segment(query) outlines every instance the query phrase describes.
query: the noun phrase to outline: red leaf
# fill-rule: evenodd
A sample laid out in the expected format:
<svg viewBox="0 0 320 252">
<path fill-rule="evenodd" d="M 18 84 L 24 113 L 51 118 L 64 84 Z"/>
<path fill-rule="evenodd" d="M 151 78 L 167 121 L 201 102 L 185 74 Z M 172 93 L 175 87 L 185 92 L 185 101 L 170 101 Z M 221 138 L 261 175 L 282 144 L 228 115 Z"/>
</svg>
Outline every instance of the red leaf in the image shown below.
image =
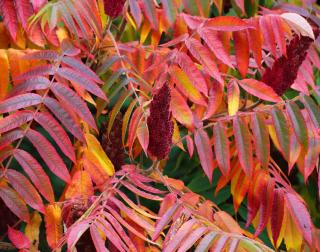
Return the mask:
<svg viewBox="0 0 320 252">
<path fill-rule="evenodd" d="M 47 175 L 42 168 L 36 159 L 35 159 L 27 152 L 23 150 L 17 149 L 16 149 L 14 153 L 14 157 L 18 162 L 20 165 L 24 170 L 41 194 L 50 202 L 54 202 L 54 194 L 49 177 Z"/>
<path fill-rule="evenodd" d="M 93 128 L 97 131 L 97 127 L 93 117 L 85 102 L 79 97 L 80 96 L 67 86 L 56 82 L 51 87 L 52 92 L 56 95 L 55 96 L 68 106 L 74 110 L 77 114 Z"/>
<path fill-rule="evenodd" d="M 248 177 L 252 177 L 253 165 L 253 153 L 252 149 L 251 136 L 247 126 L 243 119 L 239 117 L 235 117 L 233 121 L 233 127 L 236 145 L 238 153 L 239 160 L 242 167 L 242 168 Z"/>
<path fill-rule="evenodd" d="M 17 194 L 18 193 L 6 184 L 2 183 L 0 183 L 0 197 L 4 202 L 9 209 L 18 217 L 22 220 L 26 222 L 29 222 L 29 214 L 28 209 L 24 201 L 21 197 L 21 196 Z"/>
<path fill-rule="evenodd" d="M 0 7 L 3 17 L 5 25 L 11 36 L 14 42 L 16 42 L 17 37 L 18 23 L 15 6 L 13 0 L 3 0 L 1 1 L 0 2 L 1 6 Z"/>
<path fill-rule="evenodd" d="M 285 203 L 283 191 L 282 189 L 275 189 L 273 207 L 271 212 L 270 221 L 271 226 L 272 238 L 274 247 L 277 247 L 278 240 L 282 226 L 283 226 L 284 210 L 284 203 Z"/>
<path fill-rule="evenodd" d="M 244 79 L 239 81 L 239 85 L 246 91 L 251 94 L 259 98 L 267 101 L 276 102 L 280 102 L 282 101 L 281 97 L 279 97 L 271 87 L 260 81 L 253 79 Z"/>
<path fill-rule="evenodd" d="M 154 2 L 152 1 L 146 0 L 142 0 L 142 4 L 144 12 L 151 26 L 154 30 L 157 30 L 158 28 L 158 19 Z"/>
<path fill-rule="evenodd" d="M 218 122 L 218 123 L 214 125 L 213 130 L 214 148 L 217 162 L 220 169 L 223 175 L 226 176 L 229 174 L 230 168 L 230 161 L 229 142 L 224 124 L 222 122 Z"/>
<path fill-rule="evenodd" d="M 79 71 L 80 72 L 88 78 L 91 79 L 96 82 L 99 83 L 103 84 L 103 81 L 101 80 L 100 79 L 94 71 L 93 71 L 86 65 L 81 61 L 75 58 L 66 56 L 62 58 L 62 62 L 67 65 L 74 69 L 75 71 Z"/>
<path fill-rule="evenodd" d="M 208 88 L 205 80 L 202 74 L 190 57 L 185 53 L 181 52 L 178 52 L 175 59 L 177 63 L 190 79 L 194 87 L 196 87 L 198 91 L 202 92 L 203 94 L 207 96 L 208 94 Z"/>
<path fill-rule="evenodd" d="M 280 53 L 280 55 L 286 55 L 286 44 L 285 33 L 283 25 L 283 21 L 279 16 L 275 15 L 271 17 L 271 25 L 274 31 L 275 39 L 277 45 L 278 45 Z"/>
<path fill-rule="evenodd" d="M 27 31 L 28 27 L 28 19 L 32 14 L 33 10 L 29 0 L 14 0 L 15 2 L 15 3 L 17 14 L 24 30 Z"/>
<path fill-rule="evenodd" d="M 189 154 L 190 157 L 192 157 L 194 150 L 194 144 L 192 139 L 191 136 L 187 135 L 186 137 L 186 141 Z"/>
<path fill-rule="evenodd" d="M 58 69 L 57 73 L 62 77 L 83 88 L 95 95 L 105 100 L 107 99 L 104 93 L 95 82 L 90 79 L 89 79 L 83 74 L 70 68 L 64 67 Z"/>
<path fill-rule="evenodd" d="M 1 102 L 0 103 L 0 114 L 6 113 L 8 112 L 15 111 L 19 109 L 35 105 L 42 103 L 42 98 L 40 95 L 32 93 L 25 93 L 27 94 L 18 95 L 11 98 L 9 98 Z"/>
<path fill-rule="evenodd" d="M 209 28 L 213 30 L 222 31 L 239 31 L 244 30 L 250 28 L 252 28 L 248 23 L 241 19 L 237 17 L 231 16 L 221 16 L 213 18 L 212 18 L 207 21 L 206 22 L 204 27 Z"/>
<path fill-rule="evenodd" d="M 259 18 L 260 24 L 260 28 L 262 31 L 264 39 L 264 43 L 267 47 L 273 56 L 276 58 L 276 41 L 274 35 L 274 31 L 273 33 L 274 27 L 273 29 L 270 19 L 272 18 L 269 16 L 263 16 Z"/>
<path fill-rule="evenodd" d="M 295 223 L 302 233 L 304 238 L 308 243 L 310 245 L 312 245 L 312 235 L 313 225 L 309 214 L 304 202 L 293 193 L 289 192 L 288 191 L 285 195 L 286 202 L 290 213 Z"/>
<path fill-rule="evenodd" d="M 172 112 L 173 117 L 179 122 L 189 128 L 193 128 L 193 116 L 192 112 L 183 96 L 174 88 L 172 88 L 171 91 L 171 103 L 170 105 Z"/>
<path fill-rule="evenodd" d="M 18 111 L 0 120 L 0 134 L 4 133 L 13 129 L 17 128 L 21 126 L 27 122 L 33 119 L 33 114 L 35 114 L 31 111 L 26 111 Z"/>
<path fill-rule="evenodd" d="M 25 136 L 22 130 L 14 130 L 2 136 L 1 135 L 0 142 L 0 149 L 1 149 L 7 146 L 13 142 Z"/>
<path fill-rule="evenodd" d="M 35 117 L 35 121 L 39 123 L 50 135 L 54 140 L 63 152 L 68 158 L 74 162 L 76 161 L 75 154 L 73 148 L 73 146 L 67 134 L 63 128 L 62 127 L 50 113 L 44 112 L 38 112 Z"/>
<path fill-rule="evenodd" d="M 198 129 L 195 133 L 194 138 L 195 143 L 199 157 L 201 165 L 204 171 L 210 182 L 211 183 L 212 182 L 212 178 L 214 167 L 214 163 L 212 150 L 210 140 L 206 132 L 202 129 Z"/>
<path fill-rule="evenodd" d="M 218 82 L 223 83 L 223 80 L 216 65 L 216 64 L 213 60 L 208 49 L 201 44 L 201 42 L 193 38 L 190 38 L 185 41 L 185 43 L 187 47 L 191 53 L 203 66 L 205 71 L 212 77 L 218 81 Z"/>
<path fill-rule="evenodd" d="M 260 205 L 260 213 L 259 222 L 255 232 L 255 236 L 258 236 L 266 226 L 271 214 L 273 205 L 274 197 L 274 191 L 275 183 L 274 179 L 270 178 L 267 179 L 269 180 L 262 190 Z"/>
<path fill-rule="evenodd" d="M 226 51 L 224 46 L 221 40 L 220 40 L 218 32 L 210 29 L 208 28 L 203 28 L 198 31 L 201 37 L 206 43 L 210 49 L 221 62 L 227 65 L 232 68 L 233 68 L 232 61 L 229 55 Z"/>
<path fill-rule="evenodd" d="M 24 176 L 20 173 L 14 170 L 10 169 L 8 169 L 6 173 L 7 176 L 10 183 L 15 190 L 21 195 L 28 205 L 29 205 L 33 208 L 43 213 L 44 213 L 45 209 L 40 196 L 36 190 L 26 177 Z"/>
<path fill-rule="evenodd" d="M 55 69 L 54 65 L 50 65 L 42 65 L 34 67 L 30 69 L 26 72 L 15 77 L 13 80 L 15 82 L 26 80 L 34 78 L 41 76 L 52 75 L 55 73 Z"/>
<path fill-rule="evenodd" d="M 207 110 L 204 117 L 203 116 L 203 120 L 209 119 L 210 117 L 214 115 L 215 111 L 216 112 L 223 101 L 223 84 L 216 82 L 214 82 L 211 89 L 209 91 L 208 103 Z"/>
<path fill-rule="evenodd" d="M 235 52 L 237 64 L 238 69 L 242 77 L 245 77 L 248 70 L 249 62 L 249 46 L 248 39 L 246 31 L 237 31 L 233 33 L 233 34 L 235 46 Z"/>
<path fill-rule="evenodd" d="M 70 176 L 67 168 L 63 161 L 55 149 L 51 144 L 46 138 L 36 131 L 29 129 L 27 133 L 26 132 L 26 136 L 34 146 L 37 150 L 42 158 L 44 160 L 51 171 L 60 178 L 67 183 L 70 182 Z"/>
<path fill-rule="evenodd" d="M 253 56 L 259 68 L 261 68 L 262 56 L 262 35 L 260 29 L 259 22 L 259 18 L 252 18 L 248 20 L 248 23 L 256 29 L 249 29 L 246 31 L 247 33 L 249 45 L 251 50 L 253 54 Z"/>
<path fill-rule="evenodd" d="M 78 123 L 69 112 L 58 103 L 58 101 L 52 98 L 48 97 L 46 97 L 44 101 L 45 104 L 51 111 L 61 122 L 69 131 L 71 133 L 82 142 L 85 142 L 84 136 L 82 131 Z"/>
<path fill-rule="evenodd" d="M 8 237 L 14 246 L 19 249 L 29 249 L 31 245 L 30 240 L 20 231 L 14 229 L 9 226 L 8 227 Z"/>
</svg>

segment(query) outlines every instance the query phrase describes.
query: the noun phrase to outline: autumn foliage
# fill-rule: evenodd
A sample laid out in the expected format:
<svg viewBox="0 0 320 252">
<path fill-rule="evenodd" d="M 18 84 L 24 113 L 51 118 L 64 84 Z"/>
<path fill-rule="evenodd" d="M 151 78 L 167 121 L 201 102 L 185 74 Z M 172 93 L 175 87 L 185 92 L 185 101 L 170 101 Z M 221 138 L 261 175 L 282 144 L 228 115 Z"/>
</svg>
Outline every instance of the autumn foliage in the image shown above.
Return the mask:
<svg viewBox="0 0 320 252">
<path fill-rule="evenodd" d="M 313 1 L 289 1 L 284 5 L 274 1 L 242 0 L 231 1 L 209 0 L 0 0 L 0 240 L 0 250 L 39 251 L 251 251 L 320 251 L 320 181 L 319 164 L 320 142 L 320 64 L 319 51 L 320 7 Z"/>
</svg>

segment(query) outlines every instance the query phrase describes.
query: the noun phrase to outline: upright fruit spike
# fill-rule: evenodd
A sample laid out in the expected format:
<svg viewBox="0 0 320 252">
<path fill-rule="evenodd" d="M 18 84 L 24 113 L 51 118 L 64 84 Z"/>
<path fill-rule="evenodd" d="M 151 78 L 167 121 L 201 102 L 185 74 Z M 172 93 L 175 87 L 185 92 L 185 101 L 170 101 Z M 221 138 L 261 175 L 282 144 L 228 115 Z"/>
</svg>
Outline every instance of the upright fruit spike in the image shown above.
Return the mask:
<svg viewBox="0 0 320 252">
<path fill-rule="evenodd" d="M 150 115 L 147 120 L 147 123 L 149 131 L 149 141 L 148 152 L 153 156 L 159 159 L 163 159 L 169 154 L 172 141 L 173 127 L 173 122 L 171 121 L 170 102 L 171 98 L 170 89 L 168 85 L 164 84 L 162 88 L 155 94 L 152 101 L 150 105 Z"/>
<path fill-rule="evenodd" d="M 309 37 L 296 35 L 294 37 L 287 46 L 286 50 L 287 52 L 287 56 L 282 56 L 276 60 L 271 68 L 267 68 L 262 78 L 262 81 L 274 89 L 275 92 L 280 96 L 285 93 L 288 88 L 292 85 L 296 78 L 300 67 L 307 55 L 307 51 L 314 40 Z M 319 34 L 319 28 L 314 28 L 315 39 Z"/>
<path fill-rule="evenodd" d="M 115 18 L 120 15 L 123 9 L 124 5 L 126 1 L 127 0 L 104 0 L 104 9 L 106 14 L 112 18 Z"/>
</svg>

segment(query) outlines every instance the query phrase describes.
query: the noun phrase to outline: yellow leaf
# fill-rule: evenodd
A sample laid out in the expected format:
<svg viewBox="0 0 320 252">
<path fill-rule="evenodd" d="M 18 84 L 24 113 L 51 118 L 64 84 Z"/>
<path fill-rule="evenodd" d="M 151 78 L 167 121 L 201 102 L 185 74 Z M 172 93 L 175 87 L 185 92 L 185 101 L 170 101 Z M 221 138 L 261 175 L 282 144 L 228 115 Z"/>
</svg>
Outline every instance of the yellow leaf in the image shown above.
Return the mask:
<svg viewBox="0 0 320 252">
<path fill-rule="evenodd" d="M 62 224 L 62 212 L 60 207 L 56 204 L 51 204 L 46 207 L 45 220 L 46 231 L 47 241 L 50 247 L 50 248 L 54 248 L 57 244 L 59 239 L 61 238 L 63 233 Z"/>
<path fill-rule="evenodd" d="M 151 30 L 151 26 L 150 25 L 148 21 L 147 23 L 146 19 L 142 26 L 141 30 L 140 39 L 140 44 L 143 44 L 147 38 Z"/>
<path fill-rule="evenodd" d="M 275 127 L 272 125 L 268 125 L 268 128 L 270 136 L 274 144 L 279 151 L 281 150 L 279 142 L 276 134 Z"/>
<path fill-rule="evenodd" d="M 7 50 L 1 49 L 0 52 L 0 63 L 1 67 L 0 82 L 0 100 L 4 99 L 8 91 L 9 83 L 9 64 L 8 57 L 6 51 Z"/>
<path fill-rule="evenodd" d="M 300 250 L 302 243 L 302 238 L 301 234 L 299 230 L 296 226 L 294 222 L 294 221 L 290 215 L 287 215 L 287 221 L 286 226 L 284 239 L 286 246 L 287 250 L 289 251 L 290 249 L 294 251 L 300 251 Z"/>
<path fill-rule="evenodd" d="M 189 78 L 186 74 L 180 67 L 174 65 L 170 67 L 169 72 L 171 77 L 178 87 L 181 92 L 188 98 L 193 102 L 202 105 L 206 106 L 207 105 L 203 97 L 193 84 Z"/>
<path fill-rule="evenodd" d="M 74 197 L 80 197 L 87 198 L 93 195 L 94 191 L 90 175 L 87 171 L 78 171 L 73 175 L 71 183 L 69 184 L 67 189 L 65 193 L 65 199 L 70 199 Z"/>
<path fill-rule="evenodd" d="M 31 220 L 30 221 L 26 226 L 25 230 L 25 234 L 29 239 L 31 243 L 30 252 L 36 252 L 38 251 L 39 241 L 39 236 L 40 230 L 39 230 L 42 219 L 39 213 L 38 212 L 34 212 L 31 216 Z"/>
<path fill-rule="evenodd" d="M 227 97 L 228 103 L 228 112 L 230 116 L 234 115 L 238 112 L 240 103 L 240 91 L 238 85 L 235 81 L 231 81 L 228 85 Z"/>
<path fill-rule="evenodd" d="M 98 164 L 106 171 L 109 176 L 111 176 L 114 174 L 115 170 L 114 171 L 114 166 L 102 148 L 98 140 L 91 134 L 85 134 L 86 142 L 87 142 L 88 150 L 86 153 L 87 156 L 90 161 L 94 161 L 94 160 L 98 161 Z"/>
<path fill-rule="evenodd" d="M 185 151 L 183 144 L 181 140 L 180 131 L 177 123 L 176 120 L 173 120 L 174 125 L 174 129 L 172 139 L 173 144 L 177 145 L 181 150 Z"/>
</svg>

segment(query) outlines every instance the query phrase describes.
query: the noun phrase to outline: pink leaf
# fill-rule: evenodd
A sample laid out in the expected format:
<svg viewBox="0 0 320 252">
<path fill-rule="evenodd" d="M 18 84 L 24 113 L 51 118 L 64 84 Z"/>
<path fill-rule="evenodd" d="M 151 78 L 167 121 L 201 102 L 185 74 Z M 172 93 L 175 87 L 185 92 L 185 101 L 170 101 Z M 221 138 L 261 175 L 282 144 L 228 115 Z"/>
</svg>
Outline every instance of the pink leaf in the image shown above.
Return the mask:
<svg viewBox="0 0 320 252">
<path fill-rule="evenodd" d="M 85 102 L 79 97 L 80 96 L 67 86 L 64 85 L 57 82 L 51 87 L 52 91 L 58 99 L 59 99 L 71 108 L 85 121 L 93 128 L 97 131 L 97 127 L 93 117 Z"/>
<path fill-rule="evenodd" d="M 63 152 L 68 158 L 74 162 L 76 161 L 75 154 L 73 148 L 73 146 L 67 134 L 63 128 L 62 127 L 50 113 L 46 112 L 37 113 L 35 117 L 35 121 L 39 123 L 50 135 L 54 140 Z"/>
<path fill-rule="evenodd" d="M 4 185 L 0 185 L 0 197 L 4 202 L 7 207 L 18 217 L 22 220 L 28 222 L 29 222 L 29 214 L 28 209 L 25 202 L 24 201 L 21 197 L 21 196 L 17 194 L 18 193 L 6 184 Z"/>
<path fill-rule="evenodd" d="M 304 238 L 309 244 L 310 245 L 312 245 L 312 235 L 313 225 L 311 220 L 310 215 L 303 201 L 299 198 L 293 193 L 289 192 L 288 191 L 285 195 L 286 202 L 288 206 L 289 211 L 295 223 L 302 233 Z"/>
<path fill-rule="evenodd" d="M 19 109 L 31 106 L 40 104 L 42 102 L 42 98 L 40 95 L 31 93 L 25 93 L 27 94 L 18 95 L 11 98 L 9 98 L 1 102 L 0 103 L 0 114 L 6 113 L 8 112 L 15 111 Z"/>
<path fill-rule="evenodd" d="M 69 131 L 71 133 L 82 142 L 85 142 L 84 138 L 83 133 L 78 123 L 70 113 L 69 111 L 62 107 L 58 101 L 52 98 L 48 97 L 46 97 L 44 101 L 45 104 L 50 110 L 62 123 Z"/>
<path fill-rule="evenodd" d="M 29 129 L 27 133 L 26 132 L 26 136 L 34 146 L 37 150 L 42 158 L 44 160 L 51 171 L 65 182 L 70 182 L 70 176 L 67 168 L 63 161 L 55 149 L 47 139 L 42 135 L 36 131 Z"/>
<path fill-rule="evenodd" d="M 13 0 L 3 0 L 1 1 L 0 2 L 0 8 L 3 16 L 4 22 L 5 25 L 10 34 L 11 38 L 12 36 L 13 41 L 16 41 L 17 37 L 18 23 L 15 6 Z"/>
<path fill-rule="evenodd" d="M 17 128 L 21 126 L 27 122 L 33 119 L 33 114 L 35 114 L 31 111 L 25 110 L 27 111 L 18 111 L 0 120 L 0 134 L 4 133 L 13 129 Z"/>
<path fill-rule="evenodd" d="M 54 194 L 49 177 L 47 175 L 36 159 L 35 159 L 27 152 L 23 150 L 17 149 L 16 149 L 14 153 L 14 157 L 27 174 L 33 183 L 42 195 L 50 202 L 54 202 Z"/>
<path fill-rule="evenodd" d="M 14 229 L 9 226 L 8 227 L 8 237 L 14 246 L 19 249 L 29 249 L 31 245 L 30 240 L 20 231 Z"/>
<path fill-rule="evenodd" d="M 43 213 L 45 212 L 44 206 L 42 202 L 42 200 L 40 196 L 36 190 L 26 177 L 24 176 L 20 173 L 14 170 L 10 169 L 8 169 L 6 174 L 10 183 L 15 190 L 21 195 L 28 205 L 29 205 L 33 208 Z"/>
<path fill-rule="evenodd" d="M 212 182 L 212 178 L 214 167 L 213 153 L 212 150 L 210 140 L 206 132 L 202 129 L 198 129 L 195 133 L 194 137 L 195 143 L 201 164 L 204 171 L 210 182 L 211 183 Z"/>
</svg>

